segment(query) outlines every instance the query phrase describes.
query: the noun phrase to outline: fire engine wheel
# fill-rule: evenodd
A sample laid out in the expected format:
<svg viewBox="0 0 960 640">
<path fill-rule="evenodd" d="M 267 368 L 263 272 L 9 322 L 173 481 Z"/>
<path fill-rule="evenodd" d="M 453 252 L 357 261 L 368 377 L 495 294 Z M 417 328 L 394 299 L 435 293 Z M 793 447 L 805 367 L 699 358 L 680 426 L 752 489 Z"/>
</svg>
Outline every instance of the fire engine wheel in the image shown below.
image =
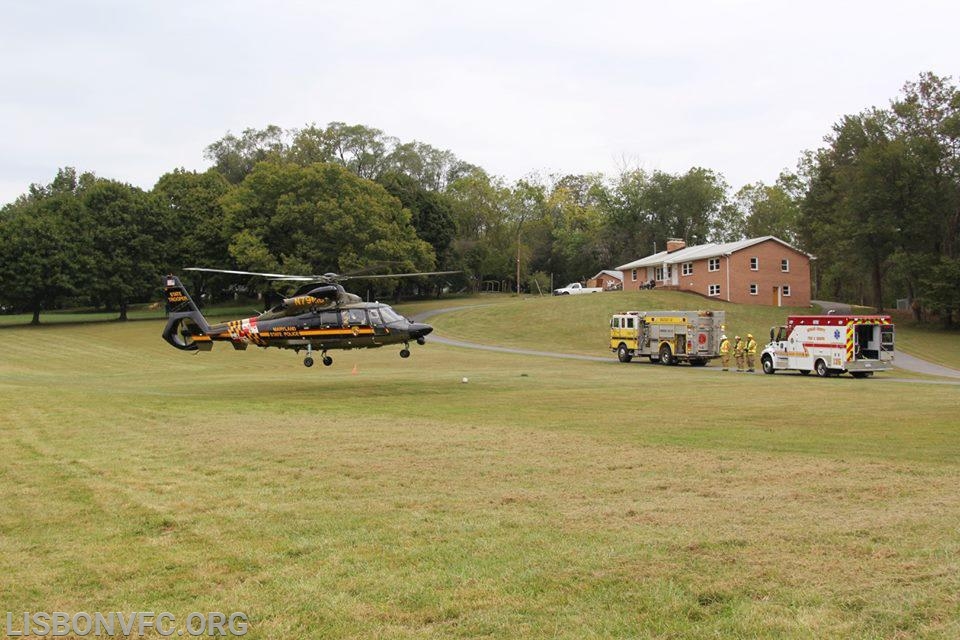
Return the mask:
<svg viewBox="0 0 960 640">
<path fill-rule="evenodd" d="M 829 376 L 830 372 L 825 362 L 821 359 L 816 361 L 815 366 L 815 370 L 818 376 L 824 378 Z"/>
<path fill-rule="evenodd" d="M 768 356 L 764 356 L 761 360 L 762 369 L 765 374 L 774 374 L 776 370 L 773 365 L 772 358 Z"/>
<path fill-rule="evenodd" d="M 661 347 L 659 352 L 661 364 L 668 365 L 674 364 L 674 360 L 672 356 L 671 351 L 669 346 L 665 344 Z"/>
<path fill-rule="evenodd" d="M 621 343 L 618 347 L 617 352 L 618 360 L 622 363 L 628 363 L 632 360 L 632 356 L 627 348 L 625 344 Z"/>
</svg>

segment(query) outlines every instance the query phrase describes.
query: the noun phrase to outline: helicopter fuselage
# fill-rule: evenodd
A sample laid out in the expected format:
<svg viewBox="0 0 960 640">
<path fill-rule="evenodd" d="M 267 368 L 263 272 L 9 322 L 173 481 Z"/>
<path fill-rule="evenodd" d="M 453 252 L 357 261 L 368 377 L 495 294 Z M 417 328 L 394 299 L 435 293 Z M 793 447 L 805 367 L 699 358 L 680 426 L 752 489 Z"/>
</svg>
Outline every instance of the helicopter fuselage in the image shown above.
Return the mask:
<svg viewBox="0 0 960 640">
<path fill-rule="evenodd" d="M 425 344 L 425 336 L 432 332 L 432 326 L 411 321 L 396 312 L 388 305 L 376 302 L 362 302 L 358 296 L 345 292 L 339 284 L 306 287 L 305 291 L 258 315 L 231 321 L 211 324 L 203 317 L 178 278 L 167 275 L 164 288 L 167 301 L 168 321 L 162 336 L 172 346 L 185 351 L 209 351 L 215 342 L 229 342 L 235 349 L 244 350 L 250 345 L 267 348 L 272 347 L 308 352 L 303 364 L 309 367 L 313 364 L 312 351 L 321 351 L 324 365 L 330 365 L 333 361 L 325 352 L 329 350 L 376 348 L 391 344 L 403 344 L 400 354 L 403 358 L 409 357 L 409 341 Z"/>
<path fill-rule="evenodd" d="M 433 331 L 430 325 L 412 322 L 397 313 L 386 304 L 361 302 L 340 306 L 309 309 L 289 315 L 272 310 L 256 316 L 213 325 L 205 336 L 194 336 L 199 348 L 204 341 L 211 343 L 217 341 L 230 342 L 236 349 L 244 349 L 250 344 L 262 347 L 274 347 L 298 350 L 309 347 L 313 350 L 371 348 L 417 340 Z"/>
</svg>

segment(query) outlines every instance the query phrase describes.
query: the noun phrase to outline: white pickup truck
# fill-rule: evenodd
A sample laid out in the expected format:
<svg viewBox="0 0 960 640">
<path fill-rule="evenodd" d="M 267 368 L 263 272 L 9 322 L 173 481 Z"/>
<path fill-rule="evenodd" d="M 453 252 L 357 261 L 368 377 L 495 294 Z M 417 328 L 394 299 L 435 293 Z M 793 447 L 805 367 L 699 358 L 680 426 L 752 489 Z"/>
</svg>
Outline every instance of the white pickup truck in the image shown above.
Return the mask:
<svg viewBox="0 0 960 640">
<path fill-rule="evenodd" d="M 585 287 L 576 281 L 575 283 L 571 283 L 562 288 L 555 289 L 552 295 L 565 295 L 602 292 L 602 288 L 596 287 Z"/>
</svg>

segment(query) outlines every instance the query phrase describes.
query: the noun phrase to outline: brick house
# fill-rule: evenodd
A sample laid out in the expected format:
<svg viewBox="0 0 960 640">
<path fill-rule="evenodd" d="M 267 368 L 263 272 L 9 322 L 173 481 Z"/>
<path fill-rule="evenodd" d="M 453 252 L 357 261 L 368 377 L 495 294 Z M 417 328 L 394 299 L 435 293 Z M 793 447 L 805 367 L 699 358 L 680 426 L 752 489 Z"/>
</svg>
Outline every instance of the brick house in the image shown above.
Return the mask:
<svg viewBox="0 0 960 640">
<path fill-rule="evenodd" d="M 653 282 L 657 288 L 692 292 L 733 303 L 781 306 L 809 306 L 811 293 L 810 274 L 810 261 L 814 258 L 772 235 L 728 243 L 711 243 L 687 247 L 684 240 L 669 240 L 665 251 L 616 267 L 624 273 L 623 290 L 639 290 L 642 285 Z"/>
</svg>

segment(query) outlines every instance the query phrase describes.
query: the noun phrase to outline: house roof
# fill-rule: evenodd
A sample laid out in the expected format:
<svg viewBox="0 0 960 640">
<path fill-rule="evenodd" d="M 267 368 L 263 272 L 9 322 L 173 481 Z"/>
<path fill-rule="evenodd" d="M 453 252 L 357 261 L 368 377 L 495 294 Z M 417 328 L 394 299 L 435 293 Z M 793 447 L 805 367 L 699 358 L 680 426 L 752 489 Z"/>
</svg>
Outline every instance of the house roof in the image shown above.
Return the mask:
<svg viewBox="0 0 960 640">
<path fill-rule="evenodd" d="M 595 275 L 590 279 L 595 279 L 604 274 L 613 277 L 622 281 L 623 279 L 623 274 L 621 271 L 609 270 L 602 270 Z"/>
<path fill-rule="evenodd" d="M 727 243 L 710 243 L 692 246 L 671 252 L 663 251 L 617 267 L 620 270 L 628 270 L 638 268 L 683 263 L 731 254 L 757 244 L 767 241 L 772 240 L 813 259 L 814 257 L 773 236 L 764 236 Z"/>
</svg>

